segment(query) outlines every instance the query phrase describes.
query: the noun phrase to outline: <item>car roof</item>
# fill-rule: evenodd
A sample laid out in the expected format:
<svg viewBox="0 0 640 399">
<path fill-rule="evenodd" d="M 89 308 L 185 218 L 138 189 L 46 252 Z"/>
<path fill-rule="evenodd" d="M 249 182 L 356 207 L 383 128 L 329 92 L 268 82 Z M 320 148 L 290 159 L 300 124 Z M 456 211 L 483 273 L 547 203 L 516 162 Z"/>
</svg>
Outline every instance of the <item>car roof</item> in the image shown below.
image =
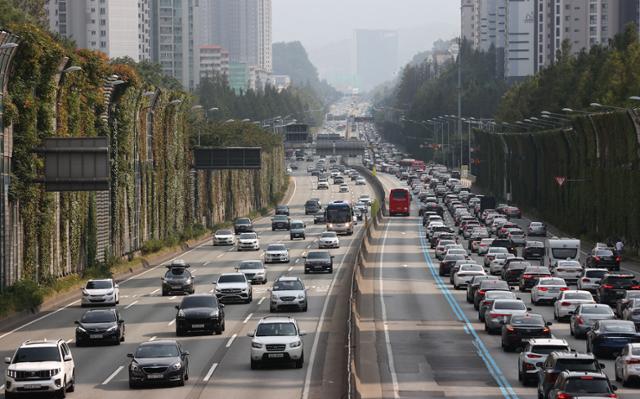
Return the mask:
<svg viewBox="0 0 640 399">
<path fill-rule="evenodd" d="M 533 339 L 529 339 L 528 342 L 531 345 L 564 345 L 569 346 L 568 342 L 564 339 L 552 338 L 535 338 Z"/>
<path fill-rule="evenodd" d="M 164 339 L 158 339 L 160 340 L 149 341 L 143 342 L 138 345 L 141 346 L 145 346 L 162 345 L 173 344 L 177 346 L 178 345 L 176 340 Z"/>
<path fill-rule="evenodd" d="M 225 273 L 221 273 L 220 276 L 220 277 L 225 276 L 245 276 L 244 273 L 236 272 L 229 272 Z"/>
<path fill-rule="evenodd" d="M 606 379 L 608 382 L 608 377 L 602 372 L 596 372 L 578 371 L 574 371 L 564 370 L 560 373 L 566 378 L 570 378 L 571 379 L 575 378 L 588 377 L 588 379 Z"/>
<path fill-rule="evenodd" d="M 54 347 L 61 343 L 63 341 L 59 339 L 57 340 L 50 340 L 44 339 L 42 340 L 28 340 L 23 342 L 20 346 L 21 347 Z"/>
<path fill-rule="evenodd" d="M 573 358 L 578 359 L 595 359 L 595 356 L 591 353 L 577 352 L 555 351 L 548 355 L 552 358 L 556 358 L 556 359 L 560 358 L 565 359 Z"/>
<path fill-rule="evenodd" d="M 282 276 L 278 278 L 277 277 L 276 281 L 300 281 L 302 280 L 298 277 L 292 276 Z"/>
<path fill-rule="evenodd" d="M 287 316 L 267 316 L 258 321 L 259 324 L 274 323 L 285 323 L 289 322 L 296 323 L 295 319 L 291 317 Z"/>
<path fill-rule="evenodd" d="M 113 282 L 113 279 L 107 278 L 109 279 L 91 279 L 87 281 L 89 282 Z"/>
</svg>

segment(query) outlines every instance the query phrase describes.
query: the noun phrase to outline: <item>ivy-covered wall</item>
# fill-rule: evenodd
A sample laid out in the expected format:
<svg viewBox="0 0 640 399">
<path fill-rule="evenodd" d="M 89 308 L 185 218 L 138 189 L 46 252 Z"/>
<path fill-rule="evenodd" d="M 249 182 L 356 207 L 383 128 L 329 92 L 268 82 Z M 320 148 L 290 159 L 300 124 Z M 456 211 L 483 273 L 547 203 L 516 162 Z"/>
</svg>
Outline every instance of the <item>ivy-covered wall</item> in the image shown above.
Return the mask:
<svg viewBox="0 0 640 399">
<path fill-rule="evenodd" d="M 5 129 L 13 128 L 12 172 L 8 202 L 16 229 L 4 235 L 10 249 L 0 262 L 5 277 L 0 286 L 10 285 L 22 279 L 43 283 L 71 273 L 81 273 L 101 261 L 133 254 L 150 243 L 169 243 L 190 237 L 195 231 L 268 206 L 286 189 L 282 144 L 263 149 L 263 168 L 258 171 L 193 172 L 191 168 L 192 98 L 186 93 L 151 85 L 130 65 L 112 64 L 102 53 L 65 47 L 37 27 L 30 25 L 16 25 L 9 27 L 19 38 L 3 103 Z M 35 151 L 47 136 L 73 137 L 107 136 L 110 140 L 111 158 L 111 189 L 109 193 L 81 192 L 49 193 L 33 181 L 43 174 L 43 160 Z M 81 70 L 63 72 L 70 66 L 80 66 Z M 125 82 L 114 86 L 114 79 Z"/>
<path fill-rule="evenodd" d="M 475 139 L 480 148 L 477 181 L 481 187 L 503 199 L 510 192 L 514 203 L 534 212 L 563 230 L 577 236 L 600 240 L 612 238 L 623 238 L 628 248 L 640 249 L 640 137 L 638 129 L 640 118 L 634 109 L 621 112 L 607 112 L 572 118 L 572 128 L 526 133 L 493 133 L 476 131 Z M 560 187 L 554 177 L 564 177 L 568 180 Z"/>
</svg>

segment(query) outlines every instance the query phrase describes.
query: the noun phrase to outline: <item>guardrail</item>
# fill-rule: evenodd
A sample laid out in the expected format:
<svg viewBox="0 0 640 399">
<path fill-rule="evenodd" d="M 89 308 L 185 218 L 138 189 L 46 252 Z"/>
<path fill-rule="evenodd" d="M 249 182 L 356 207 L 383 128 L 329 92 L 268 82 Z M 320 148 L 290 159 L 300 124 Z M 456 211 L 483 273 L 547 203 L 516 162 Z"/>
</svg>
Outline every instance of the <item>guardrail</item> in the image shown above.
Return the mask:
<svg viewBox="0 0 640 399">
<path fill-rule="evenodd" d="M 386 192 L 382 184 L 373 174 L 369 169 L 363 166 L 359 165 L 348 165 L 349 167 L 354 169 L 360 173 L 364 177 L 367 182 L 373 189 L 375 195 L 380 205 L 380 209 L 382 210 L 382 215 L 386 216 L 388 214 L 385 201 L 386 197 Z"/>
</svg>

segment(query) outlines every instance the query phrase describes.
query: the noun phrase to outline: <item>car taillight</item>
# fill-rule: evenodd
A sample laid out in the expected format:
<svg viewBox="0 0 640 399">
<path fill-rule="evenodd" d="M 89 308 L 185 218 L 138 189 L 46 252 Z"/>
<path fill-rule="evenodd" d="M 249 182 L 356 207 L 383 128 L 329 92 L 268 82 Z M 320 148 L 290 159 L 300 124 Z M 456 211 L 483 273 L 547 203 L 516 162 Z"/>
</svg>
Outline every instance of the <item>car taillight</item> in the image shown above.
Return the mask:
<svg viewBox="0 0 640 399">
<path fill-rule="evenodd" d="M 543 291 L 544 292 L 548 291 L 548 288 L 546 287 L 537 287 L 538 292 L 539 291 Z"/>
<path fill-rule="evenodd" d="M 534 359 L 542 358 L 542 355 L 535 354 L 531 353 L 530 353 L 526 355 L 527 358 Z"/>
<path fill-rule="evenodd" d="M 560 392 L 556 394 L 556 399 L 571 399 L 572 397 L 572 396 L 566 393 Z"/>
<path fill-rule="evenodd" d="M 521 277 L 524 279 L 530 279 L 534 276 L 526 274 Z"/>
<path fill-rule="evenodd" d="M 579 315 L 576 319 L 578 324 L 581 325 L 585 324 L 584 323 L 584 319 L 580 316 Z"/>
<path fill-rule="evenodd" d="M 550 329 L 548 327 L 544 327 L 543 332 L 546 333 L 550 332 Z"/>
<path fill-rule="evenodd" d="M 569 302 L 564 301 L 560 303 L 560 306 L 571 306 L 571 303 Z"/>
<path fill-rule="evenodd" d="M 592 281 L 590 279 L 585 277 L 586 278 L 582 278 L 581 281 L 584 282 L 588 282 Z"/>
<path fill-rule="evenodd" d="M 614 286 L 610 284 L 604 284 L 601 286 L 605 289 L 610 289 L 614 288 Z"/>
<path fill-rule="evenodd" d="M 490 316 L 492 318 L 496 318 L 505 317 L 509 316 L 507 314 L 493 313 L 491 313 Z"/>
<path fill-rule="evenodd" d="M 485 295 L 486 291 L 487 290 L 479 290 L 478 293 L 480 295 Z"/>
<path fill-rule="evenodd" d="M 616 262 L 621 262 L 621 258 L 622 257 L 618 256 L 615 258 Z"/>
<path fill-rule="evenodd" d="M 640 364 L 640 358 L 636 358 L 632 359 L 628 359 L 624 362 L 627 364 Z"/>
<path fill-rule="evenodd" d="M 600 262 L 601 258 L 599 256 L 595 256 L 594 259 L 596 262 Z"/>
<path fill-rule="evenodd" d="M 630 289 L 635 290 L 640 290 L 640 285 L 635 285 L 630 288 Z"/>
<path fill-rule="evenodd" d="M 560 291 L 565 291 L 569 290 L 569 287 L 562 287 L 561 286 Z"/>
</svg>

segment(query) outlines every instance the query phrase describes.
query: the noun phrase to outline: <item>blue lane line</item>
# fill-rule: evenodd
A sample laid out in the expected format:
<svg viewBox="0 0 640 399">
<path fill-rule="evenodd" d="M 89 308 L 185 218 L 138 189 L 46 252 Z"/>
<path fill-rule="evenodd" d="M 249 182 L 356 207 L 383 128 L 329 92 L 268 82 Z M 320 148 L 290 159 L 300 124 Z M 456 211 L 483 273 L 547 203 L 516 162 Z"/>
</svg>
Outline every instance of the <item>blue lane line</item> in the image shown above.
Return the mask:
<svg viewBox="0 0 640 399">
<path fill-rule="evenodd" d="M 476 331 L 464 312 L 435 267 L 428 251 L 429 247 L 426 242 L 425 229 L 419 221 L 419 230 L 422 252 L 429 269 L 438 287 L 449 304 L 457 318 L 464 323 L 465 331 L 473 336 L 473 344 L 478 349 L 478 353 L 485 364 L 488 370 L 498 385 L 504 397 L 511 399 L 519 399 L 512 386 L 504 375 L 482 340 L 481 340 Z"/>
</svg>

